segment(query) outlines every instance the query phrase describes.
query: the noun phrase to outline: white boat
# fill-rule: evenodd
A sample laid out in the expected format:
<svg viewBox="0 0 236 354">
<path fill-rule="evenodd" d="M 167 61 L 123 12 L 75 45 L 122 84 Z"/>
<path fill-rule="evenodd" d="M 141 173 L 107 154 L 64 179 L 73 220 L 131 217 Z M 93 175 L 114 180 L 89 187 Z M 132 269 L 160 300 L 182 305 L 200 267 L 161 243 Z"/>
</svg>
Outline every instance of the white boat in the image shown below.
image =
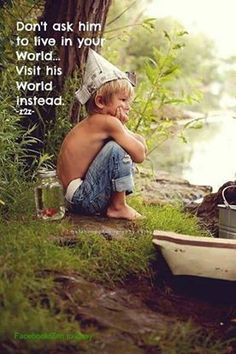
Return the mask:
<svg viewBox="0 0 236 354">
<path fill-rule="evenodd" d="M 194 276 L 228 280 L 231 281 L 236 281 L 236 239 L 215 238 L 209 237 L 203 237 L 186 235 L 165 231 L 155 230 L 153 234 L 153 242 L 160 250 L 171 271 L 175 275 L 189 275 Z"/>
</svg>

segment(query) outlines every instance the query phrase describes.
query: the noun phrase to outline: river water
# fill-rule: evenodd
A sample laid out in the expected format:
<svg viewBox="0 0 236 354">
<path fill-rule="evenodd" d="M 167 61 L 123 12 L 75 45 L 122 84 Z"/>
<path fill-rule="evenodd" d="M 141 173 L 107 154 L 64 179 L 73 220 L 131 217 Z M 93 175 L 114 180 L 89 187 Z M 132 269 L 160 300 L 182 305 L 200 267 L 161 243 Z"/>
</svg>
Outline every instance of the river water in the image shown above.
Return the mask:
<svg viewBox="0 0 236 354">
<path fill-rule="evenodd" d="M 236 120 L 231 112 L 226 112 L 213 115 L 209 115 L 206 119 L 201 119 L 202 127 L 198 129 L 188 128 L 184 133 L 188 141 L 187 143 L 183 143 L 179 137 L 169 139 L 164 143 L 150 155 L 154 170 L 162 169 L 184 178 L 194 184 L 211 185 L 214 192 L 225 182 L 236 179 L 236 161 L 235 157 L 236 147 Z M 181 121 L 179 125 L 183 127 L 185 122 Z"/>
</svg>

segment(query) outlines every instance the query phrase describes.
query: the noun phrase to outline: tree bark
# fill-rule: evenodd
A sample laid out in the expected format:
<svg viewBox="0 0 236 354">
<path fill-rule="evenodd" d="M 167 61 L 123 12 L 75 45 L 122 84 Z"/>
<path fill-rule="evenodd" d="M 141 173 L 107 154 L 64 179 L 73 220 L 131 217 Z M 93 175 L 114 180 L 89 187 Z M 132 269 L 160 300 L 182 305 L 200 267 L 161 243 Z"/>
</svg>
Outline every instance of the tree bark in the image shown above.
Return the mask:
<svg viewBox="0 0 236 354">
<path fill-rule="evenodd" d="M 50 64 L 60 63 L 58 65 L 62 70 L 62 75 L 56 75 L 52 77 L 54 90 L 49 95 L 54 98 L 62 93 L 66 77 L 73 76 L 74 70 L 79 69 L 83 73 L 86 61 L 88 46 L 78 47 L 77 38 L 102 38 L 108 11 L 111 4 L 111 0 L 45 0 L 45 6 L 42 16 L 38 18 L 38 22 L 46 21 L 47 25 L 46 31 L 42 30 L 36 34 L 43 38 L 55 38 L 56 42 L 57 57 L 60 61 L 54 61 Z M 35 123 L 37 127 L 34 132 L 34 136 L 38 139 L 38 143 L 28 147 L 34 149 L 36 158 L 44 148 L 45 134 L 50 127 L 51 130 L 56 121 L 56 107 L 44 105 L 43 107 L 36 107 L 35 112 L 29 116 L 24 117 L 21 124 L 25 127 L 32 127 Z M 79 26 L 81 23 L 86 24 L 98 23 L 102 26 L 100 31 L 79 31 Z M 59 31 L 55 31 L 52 26 L 56 23 L 73 23 L 73 32 L 63 30 Z M 80 108 L 79 104 L 75 102 L 71 111 L 71 120 L 73 123 L 77 122 Z M 71 40 L 72 45 L 63 45 L 61 41 L 62 37 Z M 36 46 L 37 52 L 51 50 L 51 48 Z M 46 76 L 34 77 L 34 81 L 43 81 L 47 80 Z M 36 93 L 41 96 L 46 96 L 45 91 Z M 31 165 L 35 157 L 32 157 L 30 163 Z M 100 48 L 96 46 L 94 49 L 98 51 Z M 33 95 L 29 91 L 28 96 Z M 42 66 L 42 63 L 37 64 Z"/>
<path fill-rule="evenodd" d="M 63 72 L 63 75 L 57 76 L 56 85 L 57 91 L 60 92 L 63 90 L 64 82 L 67 77 L 72 75 L 75 70 L 79 68 L 82 75 L 84 70 L 87 55 L 88 47 L 82 46 L 80 49 L 77 43 L 77 38 L 100 38 L 102 37 L 109 8 L 111 4 L 111 0 L 60 0 L 58 1 L 46 0 L 44 12 L 42 19 L 48 23 L 48 30 L 45 36 L 55 38 L 57 42 L 58 56 L 60 58 L 59 65 Z M 68 23 L 73 23 L 73 32 L 54 31 L 52 27 L 54 23 Z M 95 24 L 99 23 L 101 26 L 101 31 L 80 31 L 80 23 L 85 24 Z M 79 107 L 80 109 L 78 102 L 75 102 L 71 111 L 71 119 L 74 124 L 78 119 Z M 68 39 L 74 44 L 72 45 L 63 46 L 61 42 L 62 37 Z M 95 48 L 92 46 L 97 52 L 100 48 L 100 46 Z"/>
<path fill-rule="evenodd" d="M 82 38 L 87 38 L 85 37 L 93 38 L 102 37 L 106 19 L 111 0 L 60 0 L 54 1 L 50 0 L 46 0 L 44 12 L 42 19 L 48 23 L 48 29 L 46 33 L 46 37 L 52 37 L 56 39 L 60 61 L 59 65 L 63 71 L 63 75 L 59 79 L 58 85 L 61 89 L 64 83 L 64 79 L 72 74 L 74 70 L 78 67 L 83 71 L 86 55 L 88 47 L 78 48 L 77 41 L 77 37 Z M 79 23 L 97 23 L 101 24 L 101 31 L 79 31 Z M 73 32 L 57 31 L 55 32 L 52 27 L 54 23 L 67 23 L 65 22 L 73 23 Z M 62 36 L 66 38 L 70 38 L 73 44 L 72 46 L 63 46 L 61 43 L 61 38 Z"/>
</svg>

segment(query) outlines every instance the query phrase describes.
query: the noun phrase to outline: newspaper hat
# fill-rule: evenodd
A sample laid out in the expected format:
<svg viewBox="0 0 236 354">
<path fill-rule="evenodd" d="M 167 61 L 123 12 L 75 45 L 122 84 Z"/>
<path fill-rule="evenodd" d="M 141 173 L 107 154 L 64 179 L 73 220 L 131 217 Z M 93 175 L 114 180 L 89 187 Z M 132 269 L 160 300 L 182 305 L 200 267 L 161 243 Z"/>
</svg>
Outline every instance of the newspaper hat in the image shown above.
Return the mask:
<svg viewBox="0 0 236 354">
<path fill-rule="evenodd" d="M 127 74 L 121 71 L 108 61 L 100 55 L 90 48 L 89 48 L 87 60 L 85 70 L 82 87 L 76 92 L 76 96 L 81 104 L 85 104 L 89 99 L 95 91 L 97 91 L 104 83 L 115 80 L 120 79 L 126 79 L 133 85 L 132 81 L 129 78 Z"/>
</svg>

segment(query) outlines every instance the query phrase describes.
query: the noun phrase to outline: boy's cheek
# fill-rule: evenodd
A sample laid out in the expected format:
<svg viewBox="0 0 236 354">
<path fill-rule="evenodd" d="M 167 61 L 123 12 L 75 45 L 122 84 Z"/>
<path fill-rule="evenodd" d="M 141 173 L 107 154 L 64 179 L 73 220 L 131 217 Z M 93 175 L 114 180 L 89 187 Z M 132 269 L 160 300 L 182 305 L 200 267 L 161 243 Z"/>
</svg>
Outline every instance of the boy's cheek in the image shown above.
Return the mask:
<svg viewBox="0 0 236 354">
<path fill-rule="evenodd" d="M 107 113 L 113 116 L 116 116 L 116 110 L 112 109 L 109 109 Z"/>
</svg>

